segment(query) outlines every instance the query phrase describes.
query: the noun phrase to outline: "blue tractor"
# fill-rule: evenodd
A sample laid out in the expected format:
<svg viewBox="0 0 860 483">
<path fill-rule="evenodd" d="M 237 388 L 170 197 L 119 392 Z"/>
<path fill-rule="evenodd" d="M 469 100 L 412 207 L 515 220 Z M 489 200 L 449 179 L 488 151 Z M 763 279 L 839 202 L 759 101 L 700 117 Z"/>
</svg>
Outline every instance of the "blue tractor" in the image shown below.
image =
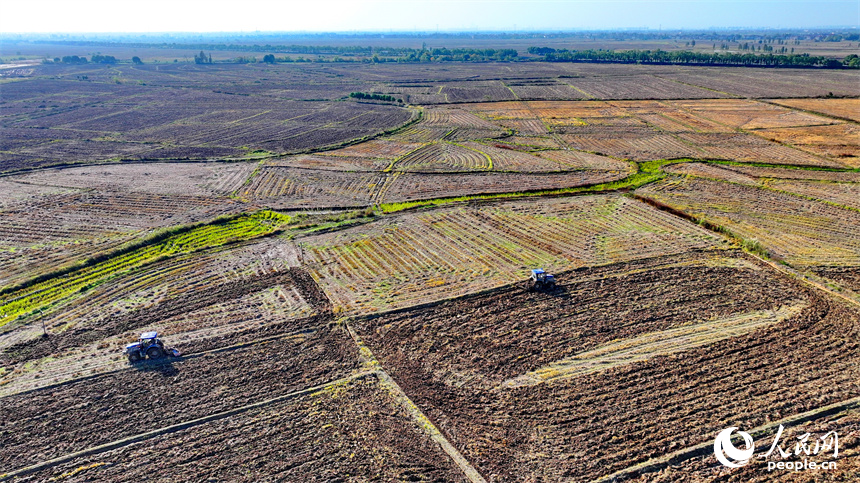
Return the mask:
<svg viewBox="0 0 860 483">
<path fill-rule="evenodd" d="M 550 291 L 554 289 L 556 282 L 554 276 L 545 272 L 543 269 L 532 269 L 530 278 L 526 283 L 526 289 L 530 292 Z"/>
<path fill-rule="evenodd" d="M 156 331 L 141 333 L 139 341 L 126 345 L 124 352 L 130 362 L 137 362 L 147 358 L 154 360 L 160 359 L 167 356 L 173 356 L 177 357 L 181 354 L 175 349 L 166 349 L 164 343 L 159 339 Z"/>
</svg>

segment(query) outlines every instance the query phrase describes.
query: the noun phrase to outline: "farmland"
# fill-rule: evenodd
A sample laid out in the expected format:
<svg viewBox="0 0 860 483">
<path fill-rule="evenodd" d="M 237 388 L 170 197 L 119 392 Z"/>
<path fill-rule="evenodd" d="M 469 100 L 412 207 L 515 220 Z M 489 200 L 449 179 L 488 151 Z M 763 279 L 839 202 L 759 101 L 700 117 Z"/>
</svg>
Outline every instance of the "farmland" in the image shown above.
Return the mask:
<svg viewBox="0 0 860 483">
<path fill-rule="evenodd" d="M 787 438 L 836 430 L 840 438 L 839 467 L 821 478 L 851 479 L 857 471 L 860 323 L 860 151 L 856 71 L 528 62 L 365 63 L 336 61 L 322 55 L 312 62 L 193 65 L 189 63 L 35 65 L 0 80 L 0 481 L 121 481 L 153 475 L 191 480 L 426 481 L 801 481 L 794 472 L 772 473 L 759 461 L 733 471 L 719 465 L 712 452 L 715 434 L 731 425 L 752 433 L 760 449 L 781 423 Z M 182 356 L 129 364 L 121 350 L 145 330 L 154 330 Z M 554 291 L 528 293 L 523 286 L 532 268 L 545 268 L 559 279 Z"/>
</svg>

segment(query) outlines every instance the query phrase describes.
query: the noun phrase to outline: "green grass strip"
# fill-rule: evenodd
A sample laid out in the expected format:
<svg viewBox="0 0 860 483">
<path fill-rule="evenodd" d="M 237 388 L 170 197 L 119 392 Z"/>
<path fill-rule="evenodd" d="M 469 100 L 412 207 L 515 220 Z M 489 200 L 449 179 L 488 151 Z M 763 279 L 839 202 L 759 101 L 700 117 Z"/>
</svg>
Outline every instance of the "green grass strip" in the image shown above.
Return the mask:
<svg viewBox="0 0 860 483">
<path fill-rule="evenodd" d="M 838 172 L 860 172 L 860 168 L 841 168 L 817 166 L 796 165 L 750 162 L 742 162 L 722 160 L 689 160 L 692 162 L 699 162 L 722 165 L 744 167 L 755 167 L 770 168 L 787 169 L 813 171 Z"/>
<path fill-rule="evenodd" d="M 18 288 L 7 291 L 0 299 L 0 327 L 20 318 L 36 314 L 94 288 L 118 276 L 176 255 L 189 253 L 264 236 L 284 228 L 291 222 L 290 216 L 270 211 L 261 211 L 196 227 L 156 239 L 151 243 L 96 260 L 79 268 L 34 283 L 24 284 Z"/>
<path fill-rule="evenodd" d="M 492 194 L 471 195 L 455 197 L 447 197 L 424 200 L 379 204 L 379 208 L 382 213 L 392 213 L 415 208 L 430 206 L 435 206 L 464 201 L 526 197 L 612 191 L 627 189 L 635 189 L 649 183 L 662 179 L 665 175 L 660 170 L 663 165 L 693 161 L 683 159 L 681 160 L 660 160 L 637 163 L 638 168 L 637 172 L 623 179 L 610 182 L 578 187 L 518 192 L 511 192 Z"/>
</svg>

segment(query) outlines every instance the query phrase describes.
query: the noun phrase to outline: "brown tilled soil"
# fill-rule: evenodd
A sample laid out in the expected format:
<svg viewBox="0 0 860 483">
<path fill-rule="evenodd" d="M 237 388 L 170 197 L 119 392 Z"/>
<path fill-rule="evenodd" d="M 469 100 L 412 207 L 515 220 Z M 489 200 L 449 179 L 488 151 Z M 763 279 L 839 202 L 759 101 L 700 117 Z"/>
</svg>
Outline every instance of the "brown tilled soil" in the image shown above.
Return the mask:
<svg viewBox="0 0 860 483">
<path fill-rule="evenodd" d="M 164 363 L 139 362 L 132 369 L 23 394 L 4 397 L 0 406 L 0 467 L 4 472 L 100 444 L 290 393 L 345 377 L 358 368 L 358 350 L 343 329 L 322 324 L 312 329 L 306 329 L 292 336 L 235 349 L 168 360 Z"/>
<path fill-rule="evenodd" d="M 598 478 L 683 448 L 707 442 L 728 425 L 750 428 L 860 395 L 860 310 L 825 298 L 782 278 L 754 259 L 733 252 L 693 252 L 559 274 L 561 285 L 554 293 L 528 293 L 516 286 L 349 322 L 397 383 L 487 481 L 580 481 Z M 187 349 L 189 356 L 1 398 L 0 413 L 0 474 L 101 444 L 342 379 L 361 370 L 359 349 L 341 326 L 334 324 L 324 296 L 304 271 L 291 274 L 321 315 L 248 331 L 235 339 L 207 340 Z M 212 477 L 219 481 L 338 480 L 459 481 L 463 476 L 370 374 L 223 419 L 205 423 L 104 453 L 81 457 L 23 478 L 34 481 L 63 476 L 64 481 L 123 481 L 160 473 L 197 481 Z M 800 303 L 804 308 L 787 319 L 732 338 L 710 340 L 708 345 L 564 379 L 511 389 L 500 383 L 563 358 L 618 340 L 755 311 L 775 310 Z M 703 479 L 712 479 L 713 461 L 683 463 Z M 279 335 L 285 337 L 226 350 L 232 341 L 251 341 Z M 764 469 L 750 469 L 750 478 L 765 479 Z"/>
<path fill-rule="evenodd" d="M 856 481 L 860 472 L 860 410 L 854 409 L 785 429 L 780 437 L 778 446 L 792 455 L 784 458 L 776 451 L 766 458 L 760 459 L 756 457 L 768 451 L 774 441 L 775 435 L 771 434 L 755 440 L 755 457 L 743 468 L 731 470 L 718 463 L 712 452 L 707 455 L 690 459 L 655 472 L 645 474 L 642 478 L 630 478 L 635 481 L 664 482 L 679 482 L 702 481 L 737 483 L 755 482 L 760 483 L 777 481 L 784 482 L 835 481 L 844 482 Z M 800 470 L 772 468 L 768 470 L 768 462 L 801 462 L 805 459 L 816 464 L 836 462 L 836 469 L 804 469 Z M 835 431 L 838 436 L 839 448 L 838 457 L 834 458 L 834 450 L 814 452 L 816 442 L 831 431 Z M 801 453 L 799 456 L 794 454 L 799 438 L 807 433 L 811 435 L 806 439 L 812 454 Z"/>
<path fill-rule="evenodd" d="M 790 283 L 773 277 L 770 271 L 723 266 L 680 266 L 643 269 L 656 260 L 646 262 L 615 265 L 598 269 L 576 271 L 560 275 L 560 287 L 550 294 L 526 293 L 520 285 L 512 286 L 487 294 L 451 301 L 421 309 L 404 311 L 356 322 L 356 328 L 368 337 L 368 343 L 386 353 L 392 350 L 420 364 L 441 379 L 454 378 L 468 386 L 492 387 L 507 379 L 610 341 L 745 312 L 775 309 L 807 297 Z M 635 270 L 628 275 L 612 276 L 611 270 Z M 663 263 L 683 257 L 663 257 Z"/>
<path fill-rule="evenodd" d="M 855 292 L 860 292 L 860 267 L 816 267 L 811 269 L 818 275 L 832 280 Z"/>
<path fill-rule="evenodd" d="M 822 298 L 775 276 L 774 272 L 744 268 L 686 267 L 632 273 L 600 281 L 566 284 L 566 293 L 551 295 L 505 290 L 410 312 L 356 322 L 362 337 L 402 388 L 484 476 L 496 481 L 583 481 L 600 477 L 682 448 L 709 441 L 727 425 L 752 427 L 860 395 L 860 310 Z M 601 342 L 683 323 L 687 320 L 773 307 L 797 298 L 809 302 L 806 309 L 782 322 L 693 349 L 551 383 L 510 389 L 491 386 L 495 383 Z"/>
<path fill-rule="evenodd" d="M 396 405 L 371 374 L 367 377 L 226 419 L 208 423 L 103 454 L 74 460 L 61 466 L 26 476 L 16 481 L 43 481 L 65 475 L 63 482 L 157 480 L 254 482 L 267 481 L 395 481 L 460 482 L 465 480 L 459 470 L 437 445 L 424 436 L 402 408 Z"/>
</svg>

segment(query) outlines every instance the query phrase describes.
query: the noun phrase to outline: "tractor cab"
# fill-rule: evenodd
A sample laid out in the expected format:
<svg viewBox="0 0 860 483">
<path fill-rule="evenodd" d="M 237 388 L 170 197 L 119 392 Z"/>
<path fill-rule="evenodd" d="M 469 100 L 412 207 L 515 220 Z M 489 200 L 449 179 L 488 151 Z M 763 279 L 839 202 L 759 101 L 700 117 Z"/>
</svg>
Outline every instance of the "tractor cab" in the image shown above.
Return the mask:
<svg viewBox="0 0 860 483">
<path fill-rule="evenodd" d="M 124 352 L 131 362 L 136 362 L 148 357 L 151 359 L 159 359 L 167 355 L 178 355 L 178 351 L 173 350 L 170 354 L 165 350 L 164 343 L 159 339 L 157 331 L 143 332 L 138 341 L 130 344 L 126 345 Z"/>
<path fill-rule="evenodd" d="M 530 277 L 527 283 L 527 290 L 531 292 L 535 291 L 550 290 L 555 289 L 555 279 L 553 275 L 547 273 L 542 269 L 532 269 Z"/>
<path fill-rule="evenodd" d="M 139 342 L 142 346 L 146 345 L 161 344 L 160 340 L 158 338 L 158 333 L 155 331 L 151 331 L 149 332 L 141 333 Z"/>
</svg>

